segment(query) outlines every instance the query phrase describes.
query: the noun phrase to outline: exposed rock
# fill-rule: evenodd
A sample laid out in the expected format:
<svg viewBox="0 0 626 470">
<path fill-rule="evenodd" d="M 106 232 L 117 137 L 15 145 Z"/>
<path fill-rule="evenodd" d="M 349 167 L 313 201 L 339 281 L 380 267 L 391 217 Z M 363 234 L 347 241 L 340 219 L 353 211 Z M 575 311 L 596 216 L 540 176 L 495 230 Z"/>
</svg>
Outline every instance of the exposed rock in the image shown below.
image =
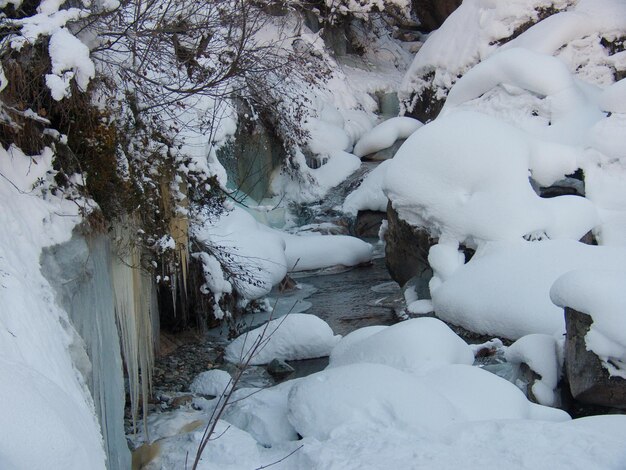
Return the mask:
<svg viewBox="0 0 626 470">
<path fill-rule="evenodd" d="M 266 370 L 272 377 L 278 380 L 285 378 L 295 372 L 294 368 L 284 361 L 279 359 L 273 359 L 267 366 Z"/>
<path fill-rule="evenodd" d="M 520 374 L 520 379 L 522 383 L 526 384 L 524 392 L 527 397 L 531 402 L 540 404 L 538 400 L 535 396 L 532 389 L 536 381 L 541 380 L 541 376 L 534 371 L 525 363 L 521 363 L 519 368 Z"/>
<path fill-rule="evenodd" d="M 193 395 L 187 394 L 179 396 L 173 398 L 169 406 L 173 409 L 178 409 L 185 406 L 190 405 L 193 400 Z"/>
<path fill-rule="evenodd" d="M 436 118 L 440 112 L 446 100 L 437 96 L 437 91 L 432 84 L 417 94 L 413 94 L 407 102 L 403 102 L 406 109 L 405 116 L 412 117 L 426 123 Z M 434 72 L 430 72 L 423 76 L 424 81 L 432 83 L 434 76 Z"/>
<path fill-rule="evenodd" d="M 421 29 L 425 32 L 430 32 L 440 27 L 448 16 L 462 3 L 462 0 L 412 0 L 411 6 L 414 13 L 420 21 Z"/>
<path fill-rule="evenodd" d="M 572 395 L 578 401 L 589 404 L 622 408 L 626 408 L 626 380 L 619 377 L 610 377 L 607 370 L 603 367 L 599 358 L 592 352 L 586 349 L 585 337 L 593 322 L 591 316 L 567 307 L 565 311 L 566 332 L 565 355 L 565 362 L 567 377 Z"/>
<path fill-rule="evenodd" d="M 425 229 L 414 227 L 399 218 L 397 213 L 389 202 L 387 209 L 388 228 L 385 235 L 386 246 L 385 250 L 387 267 L 392 278 L 402 286 L 415 276 L 425 279 L 430 279 L 433 274 L 427 259 L 430 247 L 436 243 L 436 239 L 433 239 Z"/>
<path fill-rule="evenodd" d="M 564 195 L 570 195 L 585 196 L 585 192 L 584 181 L 577 178 L 567 177 L 559 181 L 548 187 L 540 187 L 538 193 L 542 198 L 551 198 Z"/>
<path fill-rule="evenodd" d="M 278 288 L 280 293 L 283 293 L 291 291 L 296 288 L 297 284 L 297 282 L 289 276 L 287 274 L 279 284 Z"/>
<path fill-rule="evenodd" d="M 386 214 L 382 212 L 367 210 L 359 211 L 357 215 L 354 227 L 355 236 L 362 238 L 377 238 L 383 220 L 386 216 Z"/>
</svg>

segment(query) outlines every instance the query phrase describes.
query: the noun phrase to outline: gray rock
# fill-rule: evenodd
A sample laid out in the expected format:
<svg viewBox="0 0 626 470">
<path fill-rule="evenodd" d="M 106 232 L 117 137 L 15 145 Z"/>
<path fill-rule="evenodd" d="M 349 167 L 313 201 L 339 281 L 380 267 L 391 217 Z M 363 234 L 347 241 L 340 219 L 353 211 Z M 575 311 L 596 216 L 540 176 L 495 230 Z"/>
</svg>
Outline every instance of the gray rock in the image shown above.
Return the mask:
<svg viewBox="0 0 626 470">
<path fill-rule="evenodd" d="M 355 221 L 354 228 L 355 236 L 363 238 L 378 238 L 378 234 L 383 220 L 386 216 L 386 213 L 375 211 L 366 210 L 362 211 L 359 211 Z"/>
<path fill-rule="evenodd" d="M 430 247 L 438 241 L 431 237 L 426 229 L 414 227 L 400 218 L 389 202 L 387 209 L 388 228 L 385 235 L 386 246 L 385 250 L 387 267 L 391 276 L 400 286 L 404 286 L 410 279 L 416 276 L 427 281 L 432 277 L 432 271 L 427 259 Z"/>
<path fill-rule="evenodd" d="M 412 10 L 419 19 L 421 28 L 425 31 L 432 31 L 440 27 L 448 16 L 461 4 L 462 0 L 412 0 L 411 4 Z"/>
<path fill-rule="evenodd" d="M 279 359 L 274 359 L 267 365 L 266 369 L 269 374 L 277 380 L 283 379 L 295 372 L 294 368 L 284 361 Z"/>
<path fill-rule="evenodd" d="M 565 356 L 565 364 L 567 377 L 572 395 L 577 400 L 584 403 L 626 409 L 626 380 L 619 377 L 610 377 L 608 373 L 597 356 L 586 348 L 585 337 L 593 321 L 591 316 L 567 307 L 565 311 L 566 331 Z"/>
</svg>

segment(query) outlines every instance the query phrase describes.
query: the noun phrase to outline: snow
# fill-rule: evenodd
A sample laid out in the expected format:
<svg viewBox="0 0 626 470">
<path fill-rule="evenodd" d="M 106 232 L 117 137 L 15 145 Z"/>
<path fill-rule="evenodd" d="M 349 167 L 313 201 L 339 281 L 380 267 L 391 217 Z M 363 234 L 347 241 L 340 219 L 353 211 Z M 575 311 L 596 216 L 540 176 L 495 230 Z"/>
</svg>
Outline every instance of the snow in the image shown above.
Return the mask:
<svg viewBox="0 0 626 470">
<path fill-rule="evenodd" d="M 624 308 L 626 304 L 626 292 L 624 288 L 626 277 L 622 261 L 621 266 L 619 262 L 593 268 L 589 265 L 566 273 L 555 282 L 550 292 L 552 302 L 561 307 L 569 307 L 592 316 L 593 322 L 585 338 L 587 348 L 595 353 L 601 359 L 603 364 L 608 370 L 611 376 L 626 378 L 626 332 L 624 326 L 626 319 Z"/>
<path fill-rule="evenodd" d="M 519 364 L 524 363 L 528 365 L 532 371 L 538 374 L 540 378 L 536 380 L 532 387 L 533 394 L 541 405 L 553 406 L 557 403 L 554 393 L 557 387 L 558 380 L 560 376 L 560 366 L 557 351 L 557 343 L 553 336 L 541 334 L 532 334 L 520 338 L 505 351 L 505 357 L 508 363 Z"/>
<path fill-rule="evenodd" d="M 412 93 L 418 94 L 432 83 L 438 98 L 444 98 L 447 90 L 451 88 L 458 76 L 464 73 L 477 63 L 495 52 L 498 48 L 498 41 L 511 36 L 518 27 L 537 17 L 536 9 L 542 7 L 553 7 L 560 10 L 569 4 L 564 0 L 516 0 L 504 2 L 495 2 L 491 0 L 470 0 L 464 2 L 449 16 L 441 27 L 432 33 L 416 55 L 403 81 L 399 95 L 402 101 L 410 98 Z M 435 74 L 430 81 L 425 78 L 428 73 Z"/>
<path fill-rule="evenodd" d="M 419 299 L 411 302 L 407 305 L 407 312 L 414 314 L 426 314 L 434 311 L 434 307 L 432 301 L 429 299 Z"/>
<path fill-rule="evenodd" d="M 209 395 L 219 397 L 228 394 L 231 387 L 232 379 L 228 372 L 216 369 L 214 370 L 209 370 L 201 373 L 195 377 L 189 387 L 191 392 L 197 394 Z"/>
<path fill-rule="evenodd" d="M 269 293 L 272 287 L 280 282 L 284 277 L 287 271 L 287 261 L 285 257 L 285 244 L 281 237 L 262 226 L 249 214 L 243 208 L 235 207 L 218 218 L 208 217 L 198 220 L 193 230 L 196 239 L 217 251 L 228 252 L 230 256 L 227 267 L 231 271 L 225 274 L 221 272 L 222 268 L 212 261 L 210 256 L 200 257 L 205 262 L 204 267 L 208 286 L 219 287 L 218 292 L 230 292 L 224 280 L 234 285 L 238 292 L 248 299 L 253 299 L 261 297 Z M 239 273 L 245 271 L 250 275 L 232 278 L 233 274 Z"/>
<path fill-rule="evenodd" d="M 282 317 L 274 319 L 262 326 L 239 336 L 228 345 L 225 351 L 225 359 L 230 362 L 244 364 L 248 362 L 252 365 L 267 364 L 275 358 L 285 360 L 298 360 L 328 356 L 341 337 L 335 336 L 327 323 L 314 315 L 298 313 L 291 313 Z"/>
<path fill-rule="evenodd" d="M 274 387 L 255 391 L 246 398 L 233 403 L 228 407 L 224 416 L 224 420 L 249 433 L 259 443 L 264 446 L 271 446 L 286 441 L 294 441 L 298 439 L 297 432 L 289 422 L 287 417 L 288 411 L 288 396 L 293 386 L 298 383 L 298 379 L 285 382 Z"/>
<path fill-rule="evenodd" d="M 626 78 L 619 81 L 604 89 L 600 96 L 598 101 L 600 106 L 603 111 L 618 113 L 626 113 Z"/>
<path fill-rule="evenodd" d="M 46 75 L 46 83 L 50 89 L 54 99 L 58 101 L 69 95 L 69 79 L 74 78 L 78 87 L 81 91 L 85 91 L 90 81 L 95 75 L 95 68 L 94 64 L 89 57 L 89 48 L 74 36 L 66 28 L 62 28 L 51 35 L 49 43 L 49 53 L 52 64 L 52 74 Z"/>
<path fill-rule="evenodd" d="M 418 318 L 405 321 L 386 328 L 370 336 L 363 333 L 349 345 L 332 350 L 329 367 L 333 368 L 345 365 L 365 362 L 387 365 L 406 372 L 421 373 L 446 364 L 473 364 L 474 356 L 468 345 L 460 338 L 443 322 L 434 318 Z"/>
<path fill-rule="evenodd" d="M 370 244 L 355 237 L 340 235 L 324 235 L 313 233 L 305 235 L 296 235 L 283 232 L 276 232 L 285 242 L 286 247 L 285 252 L 287 263 L 288 271 L 292 272 L 305 271 L 337 266 L 351 267 L 372 261 L 373 249 Z"/>
<path fill-rule="evenodd" d="M 531 403 L 515 385 L 494 374 L 470 365 L 456 365 L 443 366 L 430 372 L 425 377 L 423 381 L 452 403 L 462 417 L 464 421 L 480 421 L 510 419 L 534 419 L 546 421 L 566 421 L 571 418 L 564 411 Z"/>
<path fill-rule="evenodd" d="M 300 435 L 325 440 L 333 436 L 337 429 L 348 427 L 361 430 L 375 428 L 404 428 L 408 427 L 421 433 L 436 433 L 454 420 L 453 407 L 445 398 L 426 387 L 419 379 L 396 369 L 380 364 L 353 364 L 330 369 L 306 377 L 294 385 L 289 395 L 289 421 Z"/>
<path fill-rule="evenodd" d="M 355 215 L 360 211 L 367 210 L 386 212 L 388 200 L 383 191 L 383 183 L 390 160 L 386 160 L 381 163 L 369 173 L 367 175 L 357 189 L 346 196 L 342 209 L 344 212 Z"/>
<path fill-rule="evenodd" d="M 334 433 L 332 439 L 321 441 L 305 439 L 303 448 L 294 455 L 295 459 L 287 464 L 286 468 L 297 469 L 365 469 L 398 468 L 445 470 L 452 469 L 482 470 L 497 465 L 506 468 L 533 469 L 582 470 L 592 468 L 607 470 L 621 470 L 626 460 L 626 451 L 622 444 L 626 423 L 624 416 L 615 415 L 580 419 L 564 423 L 523 420 L 505 420 L 462 423 L 448 428 L 445 437 L 429 436 L 381 426 L 377 429 L 357 429 L 345 428 Z"/>
<path fill-rule="evenodd" d="M 387 120 L 377 126 L 361 138 L 354 147 L 353 153 L 359 157 L 365 156 L 392 146 L 394 142 L 400 139 L 405 139 L 423 125 L 420 121 L 407 117 L 396 117 Z"/>
<path fill-rule="evenodd" d="M 433 290 L 431 284 L 431 291 L 436 314 L 444 320 L 478 333 L 495 335 L 513 339 L 535 333 L 551 335 L 564 332 L 563 310 L 551 303 L 550 292 L 552 285 L 560 276 L 573 269 L 613 267 L 617 269 L 626 262 L 626 252 L 625 248 L 593 246 L 567 240 L 530 242 L 492 242 L 480 248 L 469 262 L 462 266 Z"/>
<path fill-rule="evenodd" d="M 405 142 L 387 168 L 384 184 L 384 189 L 394 208 L 405 221 L 415 226 L 427 227 L 433 236 L 439 236 L 463 242 L 469 240 L 476 243 L 487 240 L 516 239 L 533 232 L 551 232 L 565 238 L 579 239 L 597 224 L 597 216 L 589 201 L 579 198 L 569 200 L 567 214 L 559 214 L 558 224 L 555 223 L 557 210 L 561 209 L 564 196 L 547 200 L 539 198 L 529 183 L 528 173 L 533 157 L 533 150 L 542 147 L 537 140 L 530 146 L 531 139 L 519 130 L 496 119 L 477 112 L 458 111 L 446 115 L 419 129 Z M 543 172 L 544 176 L 548 169 L 552 179 L 558 176 L 562 178 L 572 167 L 567 159 L 567 165 L 558 165 L 560 172 L 548 165 Z"/>
<path fill-rule="evenodd" d="M 53 289 L 40 272 L 39 257 L 43 248 L 69 240 L 72 230 L 79 220 L 77 204 L 46 193 L 49 182 L 48 172 L 52 172 L 52 151 L 47 147 L 41 155 L 27 156 L 15 147 L 0 148 L 0 247 L 0 303 L 3 313 L 0 319 L 0 366 L 2 377 L 11 378 L 0 382 L 0 410 L 4 424 L 0 428 L 0 468 L 104 468 L 105 458 L 100 430 L 90 395 L 80 373 L 74 365 L 73 357 L 86 357 L 80 338 L 69 322 L 67 314 L 55 303 Z"/>
<path fill-rule="evenodd" d="M 238 470 L 242 468 L 242 464 L 249 468 L 259 468 L 263 464 L 256 441 L 247 433 L 224 421 L 220 420 L 216 425 L 214 436 L 219 437 L 208 441 L 197 468 L 203 470 Z M 199 428 L 188 433 L 184 432 L 158 442 L 158 458 L 149 464 L 143 467 L 147 470 L 182 468 L 194 459 L 204 433 L 204 425 Z"/>
</svg>

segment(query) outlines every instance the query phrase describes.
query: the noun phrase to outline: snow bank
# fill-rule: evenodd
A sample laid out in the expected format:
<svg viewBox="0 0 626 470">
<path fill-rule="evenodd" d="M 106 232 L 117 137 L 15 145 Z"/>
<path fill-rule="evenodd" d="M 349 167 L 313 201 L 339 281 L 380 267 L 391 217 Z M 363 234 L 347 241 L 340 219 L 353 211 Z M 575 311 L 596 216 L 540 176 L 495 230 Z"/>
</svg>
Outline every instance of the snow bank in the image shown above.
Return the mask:
<svg viewBox="0 0 626 470">
<path fill-rule="evenodd" d="M 232 403 L 225 412 L 223 419 L 228 422 L 247 432 L 256 439 L 258 443 L 264 446 L 271 446 L 287 441 L 296 441 L 298 437 L 297 433 L 287 418 L 288 412 L 288 394 L 299 379 L 288 381 L 273 387 L 256 392 L 247 397 Z"/>
<path fill-rule="evenodd" d="M 528 365 L 530 369 L 539 375 L 540 379 L 536 380 L 532 387 L 532 391 L 535 397 L 540 404 L 548 406 L 555 406 L 555 400 L 554 392 L 557 388 L 558 380 L 560 376 L 560 366 L 557 351 L 557 344 L 555 338 L 552 336 L 540 334 L 532 334 L 520 338 L 505 351 L 505 358 L 509 363 L 518 364 L 524 363 Z"/>
<path fill-rule="evenodd" d="M 418 129 L 423 125 L 420 121 L 407 117 L 396 117 L 384 121 L 362 137 L 356 144 L 353 151 L 355 156 L 362 157 L 387 148 L 392 146 L 398 139 L 405 139 Z"/>
<path fill-rule="evenodd" d="M 340 235 L 323 235 L 319 234 L 295 235 L 282 232 L 276 232 L 284 241 L 286 246 L 285 253 L 288 271 L 293 272 L 312 270 L 336 266 L 354 266 L 371 261 L 374 250 L 370 244 L 355 237 Z"/>
<path fill-rule="evenodd" d="M 498 41 L 511 36 L 516 29 L 529 21 L 537 19 L 537 8 L 550 7 L 561 9 L 567 6 L 568 2 L 564 0 L 515 0 L 504 2 L 496 2 L 489 0 L 465 0 L 446 20 L 440 28 L 432 33 L 417 54 L 405 76 L 398 95 L 403 100 L 409 99 L 414 92 L 417 96 L 427 87 L 432 85 L 439 99 L 445 98 L 446 93 L 457 79 L 472 66 L 495 52 L 498 48 Z M 429 73 L 433 74 L 431 79 L 426 78 Z"/>
<path fill-rule="evenodd" d="M 393 368 L 378 364 L 354 364 L 346 366 L 330 369 L 308 376 L 294 385 L 289 395 L 289 421 L 301 436 L 325 440 L 332 436 L 336 429 L 349 426 L 353 430 L 364 430 L 370 428 L 399 428 L 408 427 L 421 433 L 437 432 L 454 420 L 454 411 L 449 402 L 438 394 L 428 389 L 419 379 Z"/>
<path fill-rule="evenodd" d="M 571 418 L 564 411 L 538 405 L 529 401 L 520 389 L 510 382 L 494 374 L 470 365 L 449 365 L 429 372 L 424 378 L 425 382 L 436 391 L 452 403 L 464 420 L 471 421 L 480 421 L 510 419 L 534 419 L 548 421 L 565 421 Z"/>
<path fill-rule="evenodd" d="M 408 372 L 422 373 L 428 370 L 448 364 L 473 364 L 474 357 L 470 347 L 444 323 L 434 318 L 418 318 L 405 321 L 386 328 L 371 335 L 372 329 L 359 333 L 359 338 L 350 339 L 351 344 L 336 348 L 331 354 L 329 368 L 364 362 L 369 363 L 384 364 Z"/>
<path fill-rule="evenodd" d="M 197 468 L 201 470 L 238 470 L 242 468 L 260 468 L 263 464 L 256 441 L 247 433 L 224 421 L 220 420 L 215 427 L 214 436 L 219 437 L 208 441 Z M 158 458 L 146 466 L 151 470 L 163 470 L 177 468 L 183 468 L 193 461 L 203 436 L 205 428 L 202 424 L 198 429 L 191 432 L 179 434 L 158 442 Z"/>
<path fill-rule="evenodd" d="M 382 212 L 386 212 L 388 200 L 383 191 L 383 184 L 387 168 L 391 161 L 387 160 L 381 163 L 367 175 L 357 189 L 346 196 L 342 209 L 345 212 L 354 215 L 363 210 L 369 210 Z"/>
<path fill-rule="evenodd" d="M 626 450 L 623 445 L 623 436 L 626 431 L 626 417 L 618 415 L 587 418 L 564 422 L 551 422 L 527 420 L 506 420 L 465 422 L 450 426 L 442 439 L 435 436 L 425 439 L 423 435 L 387 427 L 356 430 L 347 428 L 335 431 L 331 439 L 319 442 L 312 439 L 304 440 L 305 446 L 294 456 L 297 460 L 289 463 L 294 470 L 315 468 L 336 469 L 366 469 L 403 468 L 442 470 L 456 469 L 482 470 L 498 466 L 515 469 L 584 469 L 622 470 L 626 459 Z"/>
<path fill-rule="evenodd" d="M 552 301 L 560 307 L 569 307 L 592 316 L 593 322 L 585 338 L 587 348 L 595 353 L 600 359 L 611 375 L 626 378 L 626 289 L 626 273 L 623 269 L 623 257 L 612 264 L 596 265 L 596 269 L 589 265 L 567 273 L 560 277 L 553 285 L 550 294 Z"/>
<path fill-rule="evenodd" d="M 232 379 L 229 373 L 225 371 L 216 369 L 203 372 L 199 374 L 195 377 L 190 385 L 190 392 L 197 394 L 209 395 L 219 397 L 228 393 L 231 387 Z"/>
<path fill-rule="evenodd" d="M 375 325 L 373 326 L 363 327 L 353 331 L 341 338 L 341 339 L 333 349 L 330 356 L 330 361 L 345 354 L 352 346 L 365 339 L 388 328 L 387 326 L 379 325 Z"/>
<path fill-rule="evenodd" d="M 0 319 L 0 370 L 0 413 L 4 419 L 0 430 L 0 468 L 65 468 L 69 469 L 104 468 L 105 457 L 100 429 L 91 397 L 74 361 L 85 361 L 84 344 L 70 323 L 67 315 L 55 302 L 53 289 L 40 272 L 39 258 L 43 248 L 70 240 L 72 229 L 80 221 L 77 204 L 48 194 L 48 171 L 52 176 L 52 151 L 46 148 L 41 155 L 27 156 L 14 146 L 7 150 L 0 148 L 0 246 L 0 304 L 2 308 Z"/>
<path fill-rule="evenodd" d="M 262 326 L 240 336 L 234 340 L 225 349 L 225 359 L 230 362 L 237 363 L 245 363 L 249 356 L 255 351 L 249 363 L 253 365 L 266 364 L 276 358 L 286 360 L 298 360 L 328 356 L 334 346 L 338 343 L 340 336 L 335 336 L 327 323 L 314 315 L 298 313 L 292 313 L 275 319 Z"/>
<path fill-rule="evenodd" d="M 287 262 L 284 241 L 275 233 L 262 226 L 246 211 L 238 207 L 234 207 L 216 220 L 212 217 L 198 217 L 197 223 L 193 227 L 193 234 L 199 242 L 216 251 L 229 254 L 229 259 L 220 261 L 228 266 L 221 266 L 207 257 L 203 257 L 207 288 L 214 288 L 217 295 L 228 291 L 227 283 L 232 283 L 244 298 L 253 299 L 261 297 L 269 293 L 271 289 L 283 279 L 287 271 Z"/>
<path fill-rule="evenodd" d="M 533 232 L 543 232 L 549 235 L 578 239 L 597 224 L 597 215 L 591 203 L 585 199 L 562 196 L 549 201 L 538 197 L 529 183 L 528 172 L 535 150 L 542 147 L 536 140 L 531 146 L 529 137 L 520 131 L 498 120 L 479 113 L 458 111 L 438 119 L 418 130 L 405 142 L 387 168 L 383 187 L 394 208 L 404 220 L 415 226 L 427 227 L 432 234 L 462 242 L 469 239 L 475 242 L 483 240 L 516 239 Z M 551 178 L 562 177 L 575 166 L 570 158 L 564 161 L 557 160 L 543 169 L 545 174 L 549 168 Z M 569 199 L 567 214 L 559 213 L 565 199 Z"/>
<path fill-rule="evenodd" d="M 564 332 L 563 312 L 550 301 L 550 287 L 562 275 L 572 269 L 618 267 L 626 264 L 626 248 L 592 246 L 567 240 L 549 241 L 492 242 L 480 248 L 470 262 L 460 267 L 439 286 L 431 291 L 436 314 L 444 320 L 478 333 L 497 335 L 512 339 L 535 333 L 551 335 Z"/>
</svg>

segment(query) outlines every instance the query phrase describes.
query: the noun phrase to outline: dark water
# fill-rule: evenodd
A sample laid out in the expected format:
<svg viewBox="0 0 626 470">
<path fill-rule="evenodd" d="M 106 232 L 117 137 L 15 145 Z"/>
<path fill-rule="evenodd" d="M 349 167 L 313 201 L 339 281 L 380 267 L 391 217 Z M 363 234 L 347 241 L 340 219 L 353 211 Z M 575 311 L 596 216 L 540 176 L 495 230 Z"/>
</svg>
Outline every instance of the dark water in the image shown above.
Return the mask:
<svg viewBox="0 0 626 470">
<path fill-rule="evenodd" d="M 401 290 L 391 279 L 385 266 L 384 258 L 378 258 L 369 266 L 358 267 L 342 273 L 299 277 L 297 281 L 314 286 L 317 291 L 305 299 L 313 305 L 305 312 L 318 316 L 327 322 L 336 334 L 345 335 L 361 327 L 375 325 L 390 325 L 397 321 L 393 308 L 400 303 Z"/>
</svg>

